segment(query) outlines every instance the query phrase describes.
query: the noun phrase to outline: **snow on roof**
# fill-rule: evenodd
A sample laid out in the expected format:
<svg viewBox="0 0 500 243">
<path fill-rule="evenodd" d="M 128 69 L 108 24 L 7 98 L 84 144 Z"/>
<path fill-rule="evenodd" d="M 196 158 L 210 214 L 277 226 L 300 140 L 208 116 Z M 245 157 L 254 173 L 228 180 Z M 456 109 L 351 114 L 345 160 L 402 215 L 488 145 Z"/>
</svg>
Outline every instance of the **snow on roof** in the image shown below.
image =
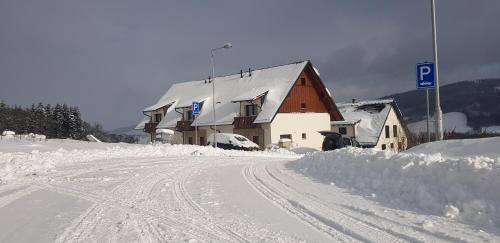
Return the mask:
<svg viewBox="0 0 500 243">
<path fill-rule="evenodd" d="M 267 88 L 268 87 L 256 87 L 258 88 L 253 88 L 250 90 L 234 98 L 233 98 L 232 102 L 248 101 L 257 99 L 258 98 L 264 95 L 269 91 Z"/>
<path fill-rule="evenodd" d="M 337 105 L 345 120 L 351 122 L 360 121 L 357 127 L 356 138 L 361 145 L 375 145 L 378 140 L 392 105 L 393 101 L 392 99 L 388 99 L 384 100 L 360 101 L 353 103 L 338 103 Z"/>
<path fill-rule="evenodd" d="M 266 68 L 251 71 L 251 77 L 248 72 L 244 72 L 242 79 L 239 73 L 232 75 L 223 76 L 215 78 L 216 120 L 216 125 L 231 124 L 240 111 L 240 104 L 232 101 L 249 100 L 266 93 L 266 98 L 261 110 L 254 123 L 263 123 L 271 121 L 296 80 L 309 61 L 303 61 L 284 65 Z M 165 116 L 157 127 L 160 128 L 171 128 L 176 126 L 177 121 L 182 120 L 182 115 L 172 107 L 181 107 L 189 105 L 194 101 L 205 101 L 201 109 L 201 113 L 196 118 L 194 122 L 198 125 L 213 125 L 212 104 L 212 83 L 201 81 L 193 81 L 173 84 L 170 88 L 160 99 L 155 105 L 148 107 L 162 107 L 173 102 L 175 103 L 168 108 Z"/>
</svg>

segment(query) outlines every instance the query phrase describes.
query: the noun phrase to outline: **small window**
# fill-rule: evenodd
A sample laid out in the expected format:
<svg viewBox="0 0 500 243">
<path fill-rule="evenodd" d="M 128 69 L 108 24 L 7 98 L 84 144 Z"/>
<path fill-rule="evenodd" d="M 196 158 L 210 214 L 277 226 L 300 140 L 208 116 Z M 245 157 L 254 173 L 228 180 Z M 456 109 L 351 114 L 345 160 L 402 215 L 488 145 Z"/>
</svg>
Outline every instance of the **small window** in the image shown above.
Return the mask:
<svg viewBox="0 0 500 243">
<path fill-rule="evenodd" d="M 306 79 L 305 78 L 301 78 L 301 85 L 304 86 L 306 85 Z"/>
<path fill-rule="evenodd" d="M 385 137 L 388 138 L 390 137 L 390 130 L 388 125 L 386 125 L 385 128 Z"/>
<path fill-rule="evenodd" d="M 188 137 L 188 144 L 193 144 L 193 137 Z"/>
<path fill-rule="evenodd" d="M 257 144 L 259 144 L 259 136 L 253 136 L 252 139 L 253 142 Z"/>
<path fill-rule="evenodd" d="M 156 123 L 159 123 L 160 122 L 162 118 L 162 114 L 161 113 L 155 114 L 154 118 L 156 119 L 154 119 Z"/>
<path fill-rule="evenodd" d="M 194 119 L 193 118 L 192 110 L 188 110 L 187 113 L 186 120 L 190 121 Z"/>
<path fill-rule="evenodd" d="M 386 150 L 386 145 L 384 144 L 382 144 L 381 147 L 382 150 Z"/>
<path fill-rule="evenodd" d="M 306 103 L 301 103 L 301 108 L 304 109 L 306 108 Z"/>
<path fill-rule="evenodd" d="M 256 116 L 258 112 L 258 106 L 254 104 L 250 105 L 246 105 L 245 108 L 245 115 L 248 116 Z"/>
<path fill-rule="evenodd" d="M 339 131 L 340 134 L 345 135 L 347 134 L 347 128 L 345 127 L 339 127 L 338 131 Z"/>
<path fill-rule="evenodd" d="M 398 128 L 397 125 L 393 125 L 393 136 L 396 137 L 398 136 L 398 130 L 397 132 Z"/>
<path fill-rule="evenodd" d="M 307 137 L 306 133 L 302 133 L 302 138 L 304 141 Z"/>
<path fill-rule="evenodd" d="M 391 149 L 394 150 L 394 143 L 391 143 L 390 146 Z"/>
<path fill-rule="evenodd" d="M 292 139 L 292 135 L 290 134 L 282 134 L 281 136 L 280 134 L 280 139 Z"/>
</svg>

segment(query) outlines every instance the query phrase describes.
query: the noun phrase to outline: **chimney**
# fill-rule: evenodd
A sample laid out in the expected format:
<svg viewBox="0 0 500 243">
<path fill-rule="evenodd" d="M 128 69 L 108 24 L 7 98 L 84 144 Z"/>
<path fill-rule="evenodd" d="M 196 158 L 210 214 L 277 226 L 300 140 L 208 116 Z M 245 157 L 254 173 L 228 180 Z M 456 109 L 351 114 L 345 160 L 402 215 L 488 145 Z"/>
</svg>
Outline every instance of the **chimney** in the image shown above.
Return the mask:
<svg viewBox="0 0 500 243">
<path fill-rule="evenodd" d="M 211 76 L 209 76 L 208 79 L 208 83 L 211 83 Z"/>
<path fill-rule="evenodd" d="M 205 78 L 204 83 L 207 84 L 207 80 Z"/>
<path fill-rule="evenodd" d="M 250 67 L 248 71 L 249 73 L 249 77 L 253 76 L 252 75 L 251 71 L 252 71 Z"/>
<path fill-rule="evenodd" d="M 240 70 L 240 77 L 243 78 L 243 72 L 244 71 Z"/>
<path fill-rule="evenodd" d="M 356 98 L 352 98 L 352 102 L 353 104 L 357 102 L 357 99 Z"/>
</svg>

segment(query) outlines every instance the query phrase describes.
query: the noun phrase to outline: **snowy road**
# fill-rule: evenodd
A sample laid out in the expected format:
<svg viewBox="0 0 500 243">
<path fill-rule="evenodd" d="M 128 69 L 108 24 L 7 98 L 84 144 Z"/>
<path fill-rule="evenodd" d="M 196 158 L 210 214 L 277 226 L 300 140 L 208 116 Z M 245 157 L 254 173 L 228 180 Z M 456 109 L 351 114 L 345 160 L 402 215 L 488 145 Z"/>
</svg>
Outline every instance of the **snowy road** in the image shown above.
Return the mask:
<svg viewBox="0 0 500 243">
<path fill-rule="evenodd" d="M 500 241 L 499 237 L 443 217 L 422 214 L 390 208 L 331 185 L 315 182 L 286 168 L 283 164 L 292 159 L 225 156 L 170 156 L 151 158 L 104 159 L 58 166 L 56 171 L 25 182 L 20 181 L 0 187 L 0 242 L 163 242 L 167 241 L 208 242 L 254 242 L 258 241 L 279 242 L 303 241 L 318 242 L 434 242 L 438 241 L 467 242 Z"/>
</svg>

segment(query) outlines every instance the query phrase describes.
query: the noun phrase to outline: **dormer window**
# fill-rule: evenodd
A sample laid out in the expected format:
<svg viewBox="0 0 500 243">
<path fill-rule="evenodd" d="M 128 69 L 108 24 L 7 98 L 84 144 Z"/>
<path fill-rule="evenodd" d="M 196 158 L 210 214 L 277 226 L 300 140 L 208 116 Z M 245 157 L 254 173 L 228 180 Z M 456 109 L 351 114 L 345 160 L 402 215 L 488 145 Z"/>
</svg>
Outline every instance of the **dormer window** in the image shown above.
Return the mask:
<svg viewBox="0 0 500 243">
<path fill-rule="evenodd" d="M 256 116 L 258 113 L 258 106 L 256 104 L 252 104 L 250 105 L 246 105 L 245 108 L 245 115 L 248 116 Z"/>
<path fill-rule="evenodd" d="M 186 120 L 190 121 L 193 120 L 193 115 L 192 110 L 188 110 L 186 113 Z"/>
<path fill-rule="evenodd" d="M 154 115 L 154 121 L 155 123 L 159 123 L 160 122 L 162 118 L 162 114 L 160 113 L 158 113 Z"/>
</svg>

